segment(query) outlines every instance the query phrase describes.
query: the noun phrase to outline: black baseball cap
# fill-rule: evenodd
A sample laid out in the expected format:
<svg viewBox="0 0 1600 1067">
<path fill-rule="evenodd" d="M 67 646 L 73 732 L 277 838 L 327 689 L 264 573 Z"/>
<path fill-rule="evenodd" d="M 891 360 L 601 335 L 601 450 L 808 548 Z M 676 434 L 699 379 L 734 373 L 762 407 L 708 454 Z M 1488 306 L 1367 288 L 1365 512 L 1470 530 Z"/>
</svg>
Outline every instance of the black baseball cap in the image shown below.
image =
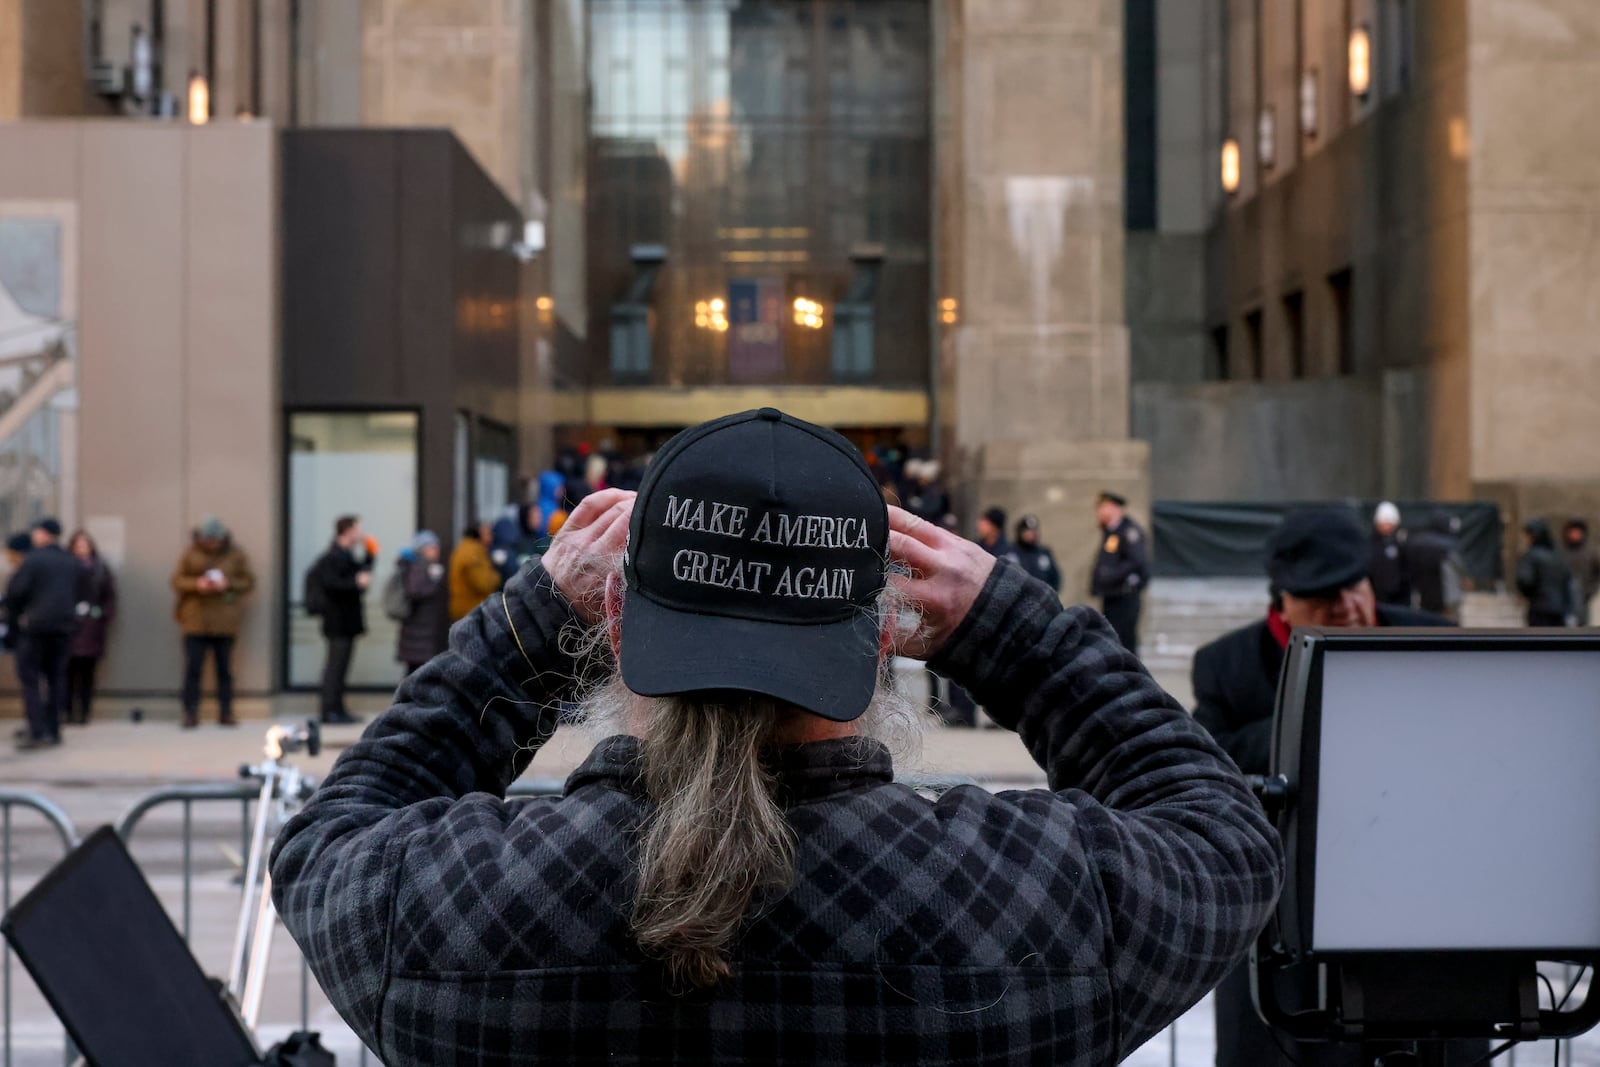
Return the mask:
<svg viewBox="0 0 1600 1067">
<path fill-rule="evenodd" d="M 877 601 L 887 579 L 888 512 L 877 481 L 858 451 L 839 434 L 765 407 L 726 417 L 681 432 L 660 451 L 640 484 L 630 524 L 620 656 L 622 679 L 630 690 L 646 697 L 726 690 L 762 694 L 843 723 L 865 712 L 876 689 L 881 646 Z"/>
<path fill-rule="evenodd" d="M 1334 595 L 1368 577 L 1371 549 L 1367 533 L 1355 512 L 1348 507 L 1320 507 L 1294 511 L 1283 519 L 1269 541 L 1268 572 L 1275 588 L 1296 597 L 1309 598 Z"/>
</svg>

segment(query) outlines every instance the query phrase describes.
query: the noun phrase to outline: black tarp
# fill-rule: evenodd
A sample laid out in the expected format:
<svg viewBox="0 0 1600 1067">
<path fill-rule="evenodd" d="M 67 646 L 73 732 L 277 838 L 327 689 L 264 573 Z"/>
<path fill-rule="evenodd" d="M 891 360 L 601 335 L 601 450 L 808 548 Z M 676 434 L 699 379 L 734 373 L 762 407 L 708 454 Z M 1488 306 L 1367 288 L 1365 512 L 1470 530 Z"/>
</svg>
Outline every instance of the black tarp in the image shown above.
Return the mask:
<svg viewBox="0 0 1600 1067">
<path fill-rule="evenodd" d="M 1315 502 L 1208 502 L 1162 501 L 1155 503 L 1153 518 L 1153 572 L 1158 576 L 1189 578 L 1263 576 L 1265 572 L 1265 548 L 1269 535 L 1287 513 L 1303 507 L 1316 506 Z M 1477 584 L 1493 583 L 1501 574 L 1502 523 L 1498 507 L 1491 502 L 1451 502 L 1397 501 L 1407 530 L 1421 530 L 1432 515 L 1445 512 L 1460 523 L 1456 534 L 1468 576 Z M 1337 501 L 1355 508 L 1364 523 L 1369 522 L 1378 501 Z"/>
</svg>

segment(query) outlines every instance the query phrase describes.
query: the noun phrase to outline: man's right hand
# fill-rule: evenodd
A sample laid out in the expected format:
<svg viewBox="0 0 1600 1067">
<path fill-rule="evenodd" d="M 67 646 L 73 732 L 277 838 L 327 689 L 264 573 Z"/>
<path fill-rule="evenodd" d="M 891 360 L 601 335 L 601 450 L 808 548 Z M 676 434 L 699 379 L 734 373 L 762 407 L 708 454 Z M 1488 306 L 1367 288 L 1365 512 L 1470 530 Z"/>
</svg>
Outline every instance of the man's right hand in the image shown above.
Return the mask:
<svg viewBox="0 0 1600 1067">
<path fill-rule="evenodd" d="M 889 507 L 891 561 L 906 568 L 910 574 L 891 574 L 891 581 L 907 596 L 921 616 L 921 625 L 909 634 L 895 630 L 892 646 L 894 654 L 926 660 L 944 646 L 972 608 L 998 561 L 981 547 L 896 507 Z"/>
<path fill-rule="evenodd" d="M 615 559 L 625 551 L 635 492 L 609 489 L 588 495 L 576 507 L 542 559 L 542 565 L 557 589 L 581 619 L 591 624 L 600 622 L 604 616 L 605 584 Z"/>
</svg>

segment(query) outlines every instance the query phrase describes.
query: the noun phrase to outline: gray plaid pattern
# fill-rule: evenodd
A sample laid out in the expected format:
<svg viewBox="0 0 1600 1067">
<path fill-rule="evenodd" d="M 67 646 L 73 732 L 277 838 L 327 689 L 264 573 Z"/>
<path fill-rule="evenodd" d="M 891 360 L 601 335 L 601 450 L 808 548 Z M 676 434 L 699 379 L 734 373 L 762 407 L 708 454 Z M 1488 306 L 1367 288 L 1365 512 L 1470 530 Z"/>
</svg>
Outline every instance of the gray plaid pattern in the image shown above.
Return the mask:
<svg viewBox="0 0 1600 1067">
<path fill-rule="evenodd" d="M 637 742 L 616 737 L 597 747 L 558 799 L 503 800 L 504 791 L 551 732 L 572 671 L 558 638 L 571 613 L 534 566 L 453 630 L 450 650 L 401 686 L 396 704 L 342 755 L 320 790 L 279 836 L 272 860 L 276 904 L 335 1006 L 391 1067 L 407 1064 L 615 1063 L 1114 1064 L 1213 987 L 1247 948 L 1277 896 L 1282 858 L 1278 840 L 1231 761 L 1154 683 L 1094 611 L 1062 608 L 1046 586 L 1003 564 L 935 667 L 963 684 L 1021 738 L 1049 776 L 1051 790 L 991 793 L 963 786 L 933 802 L 896 783 L 884 749 L 855 739 L 798 746 L 777 754 L 784 798 L 799 844 L 795 887 L 753 911 L 735 951 L 735 976 L 714 991 L 674 996 L 629 932 L 635 833 L 650 810 L 636 783 Z"/>
</svg>

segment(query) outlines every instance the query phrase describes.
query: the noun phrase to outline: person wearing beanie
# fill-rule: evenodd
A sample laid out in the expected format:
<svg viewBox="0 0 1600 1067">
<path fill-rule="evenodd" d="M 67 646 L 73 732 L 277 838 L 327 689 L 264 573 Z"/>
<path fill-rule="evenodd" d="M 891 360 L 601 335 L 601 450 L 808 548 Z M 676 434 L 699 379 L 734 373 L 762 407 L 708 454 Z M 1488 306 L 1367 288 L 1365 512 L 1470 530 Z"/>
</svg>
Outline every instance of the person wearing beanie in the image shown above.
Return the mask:
<svg viewBox="0 0 1600 1067">
<path fill-rule="evenodd" d="M 1355 511 L 1346 507 L 1322 507 L 1296 511 L 1285 517 L 1268 541 L 1266 567 L 1273 599 L 1265 617 L 1199 648 L 1192 667 L 1196 722 L 1205 727 L 1246 775 L 1268 774 L 1277 687 L 1291 633 L 1297 627 L 1448 626 L 1447 619 L 1377 602 L 1368 574 L 1370 559 L 1368 535 Z M 1215 991 L 1216 1067 L 1358 1067 L 1357 1046 L 1296 1042 L 1285 1033 L 1275 1033 L 1258 1017 L 1251 1000 L 1248 964 L 1239 965 Z M 1448 1063 L 1469 1063 L 1488 1050 L 1485 1044 L 1468 1042 L 1453 1044 Z"/>
<path fill-rule="evenodd" d="M 1101 598 L 1101 610 L 1129 651 L 1137 656 L 1139 644 L 1138 637 L 1143 595 L 1149 581 L 1148 542 L 1142 527 L 1126 514 L 1126 498 L 1106 490 L 1097 497 L 1096 516 L 1100 529 L 1100 548 L 1091 579 L 1091 595 Z"/>
<path fill-rule="evenodd" d="M 60 544 L 62 525 L 53 518 L 45 518 L 34 527 L 31 536 L 32 548 L 8 582 L 5 598 L 8 612 L 19 628 L 16 666 L 27 722 L 27 736 L 18 740 L 21 752 L 59 745 L 61 716 L 66 707 L 71 641 L 78 628 L 77 604 L 79 566 Z"/>
<path fill-rule="evenodd" d="M 397 640 L 396 659 L 406 666 L 408 674 L 414 672 L 444 649 L 448 620 L 448 590 L 439 537 L 431 531 L 423 530 L 416 535 L 411 545 L 400 555 L 396 571 L 406 605 L 406 612 L 400 622 Z"/>
<path fill-rule="evenodd" d="M 216 516 L 207 516 L 195 527 L 191 544 L 182 555 L 170 581 L 177 598 L 175 614 L 184 638 L 185 668 L 182 691 L 182 726 L 188 730 L 197 726 L 204 666 L 208 654 L 214 661 L 220 726 L 234 726 L 232 653 L 244 616 L 245 602 L 255 588 L 255 577 L 246 553 L 233 542 L 228 527 Z"/>
<path fill-rule="evenodd" d="M 997 507 L 990 507 L 982 513 L 976 524 L 978 544 L 993 557 L 1002 558 L 1008 555 L 1011 547 L 1005 536 L 1007 515 L 1004 509 Z"/>
<path fill-rule="evenodd" d="M 1406 606 L 1411 606 L 1413 589 L 1405 550 L 1406 534 L 1401 528 L 1401 513 L 1395 504 L 1385 501 L 1375 509 L 1370 542 L 1368 575 L 1379 603 Z"/>
</svg>

